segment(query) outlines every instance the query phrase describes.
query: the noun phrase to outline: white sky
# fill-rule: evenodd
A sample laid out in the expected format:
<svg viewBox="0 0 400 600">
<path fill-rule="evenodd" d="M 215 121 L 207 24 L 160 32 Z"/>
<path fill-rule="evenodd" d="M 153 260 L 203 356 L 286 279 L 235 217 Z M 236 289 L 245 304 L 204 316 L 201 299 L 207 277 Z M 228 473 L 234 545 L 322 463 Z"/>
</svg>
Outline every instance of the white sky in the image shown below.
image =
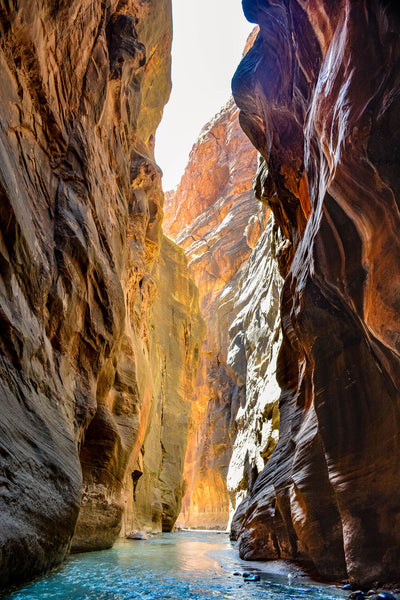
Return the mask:
<svg viewBox="0 0 400 600">
<path fill-rule="evenodd" d="M 178 184 L 186 166 L 189 153 L 202 128 L 220 109 L 226 102 L 231 94 L 230 85 L 231 79 L 241 58 L 246 39 L 254 26 L 246 21 L 242 11 L 241 0 L 172 0 L 173 9 L 174 35 L 172 53 L 172 78 L 173 88 L 169 102 L 165 108 L 163 119 L 156 133 L 155 152 L 157 162 L 163 171 L 163 190 L 168 191 Z"/>
</svg>

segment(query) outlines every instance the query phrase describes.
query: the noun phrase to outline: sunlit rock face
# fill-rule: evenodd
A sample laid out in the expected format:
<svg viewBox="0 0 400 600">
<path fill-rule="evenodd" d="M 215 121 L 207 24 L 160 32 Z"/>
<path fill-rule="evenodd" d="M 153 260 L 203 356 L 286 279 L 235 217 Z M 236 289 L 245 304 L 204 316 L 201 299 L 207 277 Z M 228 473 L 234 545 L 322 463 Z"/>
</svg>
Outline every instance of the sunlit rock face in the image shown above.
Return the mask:
<svg viewBox="0 0 400 600">
<path fill-rule="evenodd" d="M 162 198 L 160 172 L 153 159 L 153 136 L 170 91 L 171 8 L 169 0 L 0 2 L 0 585 L 20 581 L 62 561 L 71 546 L 76 550 L 110 547 L 120 528 L 126 494 L 123 480 L 136 478 L 136 464 L 145 464 L 150 414 L 172 394 L 182 403 L 186 385 L 190 393 L 190 373 L 198 337 L 195 321 L 191 322 L 185 302 L 196 303 L 188 281 L 172 303 L 173 290 L 156 279 L 165 279 L 165 265 L 176 252 L 178 264 L 174 281 L 184 277 L 185 267 L 179 251 L 164 243 L 161 257 L 155 261 L 159 248 Z M 163 430 L 161 517 L 167 527 L 178 510 L 179 491 L 168 501 L 168 477 L 174 489 L 178 486 L 177 466 L 170 464 L 172 434 L 166 430 L 180 427 L 184 439 L 187 416 L 171 426 L 169 408 L 156 426 Z M 186 344 L 175 358 L 173 340 L 165 348 L 167 323 L 157 335 L 163 302 L 177 321 L 169 326 Z M 167 364 L 178 378 L 176 382 L 161 381 Z M 182 440 L 176 440 L 179 457 L 183 453 Z"/>
<path fill-rule="evenodd" d="M 185 468 L 187 493 L 184 499 L 179 524 L 192 527 L 225 528 L 228 522 L 229 502 L 226 480 L 236 427 L 235 414 L 244 397 L 244 379 L 238 384 L 235 370 L 228 364 L 229 330 L 233 320 L 235 297 L 243 268 L 265 226 L 269 211 L 255 200 L 252 188 L 252 181 L 257 163 L 256 153 L 238 125 L 238 110 L 231 100 L 217 116 L 205 126 L 192 150 L 187 168 L 176 193 L 167 195 L 165 209 L 164 230 L 182 246 L 189 261 L 189 271 L 199 288 L 201 312 L 206 322 L 207 330 L 192 405 L 192 415 Z"/>
<path fill-rule="evenodd" d="M 400 334 L 398 274 L 400 265 L 399 218 L 399 22 L 395 3 L 385 3 L 386 9 L 377 1 L 293 1 L 243 0 L 246 17 L 260 25 L 260 35 L 238 69 L 233 82 L 234 96 L 241 110 L 240 123 L 265 160 L 258 170 L 257 195 L 270 205 L 281 231 L 275 237 L 280 270 L 285 278 L 281 306 L 283 341 L 278 362 L 278 379 L 282 389 L 280 401 L 280 438 L 275 451 L 234 518 L 233 527 L 242 557 L 266 559 L 279 557 L 304 558 L 323 576 L 333 578 L 349 576 L 351 580 L 363 583 L 399 579 L 400 551 L 399 444 Z"/>
<path fill-rule="evenodd" d="M 180 512 L 183 493 L 183 472 L 191 410 L 191 400 L 196 372 L 199 366 L 201 346 L 204 333 L 204 323 L 200 315 L 198 291 L 194 283 L 188 276 L 187 261 L 183 251 L 163 235 L 160 254 L 155 262 L 152 275 L 157 284 L 151 312 L 149 339 L 150 353 L 153 381 L 153 397 L 145 440 L 138 457 L 133 454 L 126 473 L 124 486 L 126 507 L 121 534 L 127 534 L 133 530 L 171 531 Z"/>
<path fill-rule="evenodd" d="M 227 363 L 234 370 L 238 383 L 243 389 L 235 419 L 235 432 L 227 479 L 227 484 L 231 505 L 231 515 L 243 499 L 247 492 L 251 490 L 257 477 L 270 457 L 278 439 L 279 423 L 279 411 L 278 407 L 280 392 L 276 377 L 277 357 L 282 340 L 280 323 L 279 300 L 282 282 L 273 253 L 273 219 L 269 219 L 266 228 L 258 240 L 249 258 L 241 270 L 233 303 L 232 315 L 233 319 L 229 332 L 231 341 L 228 351 Z"/>
</svg>

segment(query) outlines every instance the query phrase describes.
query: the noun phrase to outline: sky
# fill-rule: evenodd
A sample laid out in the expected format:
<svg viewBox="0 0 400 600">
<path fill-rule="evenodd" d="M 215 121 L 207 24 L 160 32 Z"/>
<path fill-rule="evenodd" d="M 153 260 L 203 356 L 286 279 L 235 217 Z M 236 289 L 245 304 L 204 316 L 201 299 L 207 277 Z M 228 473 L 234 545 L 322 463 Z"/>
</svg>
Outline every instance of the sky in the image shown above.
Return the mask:
<svg viewBox="0 0 400 600">
<path fill-rule="evenodd" d="M 172 0 L 174 26 L 172 53 L 172 91 L 170 99 L 164 110 L 163 119 L 156 133 L 155 146 L 156 159 L 163 172 L 163 190 L 167 191 L 174 188 L 179 182 L 185 168 L 190 151 L 202 128 L 220 109 L 227 101 L 231 94 L 230 85 L 231 79 L 241 58 L 246 39 L 254 26 L 247 22 L 242 11 L 241 0 Z"/>
</svg>

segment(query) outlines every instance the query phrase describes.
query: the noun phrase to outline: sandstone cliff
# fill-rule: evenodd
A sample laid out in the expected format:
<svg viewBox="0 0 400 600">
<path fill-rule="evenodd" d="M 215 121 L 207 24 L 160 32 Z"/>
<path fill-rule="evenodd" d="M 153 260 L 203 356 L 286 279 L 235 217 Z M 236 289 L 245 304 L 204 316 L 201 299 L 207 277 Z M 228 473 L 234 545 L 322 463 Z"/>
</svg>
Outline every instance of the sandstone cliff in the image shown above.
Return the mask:
<svg viewBox="0 0 400 600">
<path fill-rule="evenodd" d="M 160 382 L 160 365 L 155 358 L 156 346 L 165 344 L 165 332 L 154 332 L 162 308 L 158 296 L 151 311 L 152 301 L 157 293 L 157 277 L 165 279 L 160 262 L 154 263 L 159 251 L 162 196 L 159 170 L 153 158 L 154 133 L 170 91 L 171 8 L 169 0 L 73 0 L 66 2 L 36 2 L 0 0 L 0 263 L 0 403 L 0 585 L 22 580 L 61 562 L 72 544 L 75 550 L 109 547 L 119 532 L 124 505 L 123 478 L 136 477 L 135 469 L 126 472 L 139 461 L 154 404 L 175 391 L 169 382 Z M 191 323 L 185 308 L 177 308 L 176 328 L 186 341 L 179 357 L 172 359 L 164 346 L 163 355 L 180 374 L 179 385 L 190 388 L 189 375 L 198 338 L 196 316 Z M 160 471 L 162 513 L 170 525 L 179 503 L 179 492 L 167 500 L 168 476 L 176 489 L 178 476 L 168 464 L 171 422 L 167 410 L 162 423 L 166 458 Z M 174 252 L 167 242 L 159 262 L 170 260 Z M 171 314 L 175 309 L 171 297 L 175 293 L 170 288 L 164 301 Z M 175 302 L 195 301 L 188 289 Z M 179 389 L 180 402 L 184 402 L 184 391 Z M 186 267 L 181 262 L 180 278 Z"/>
<path fill-rule="evenodd" d="M 395 3 L 358 0 L 279 1 L 243 0 L 246 17 L 260 25 L 259 37 L 240 65 L 233 81 L 234 96 L 241 110 L 240 123 L 263 157 L 256 184 L 258 198 L 270 205 L 281 232 L 276 234 L 280 271 L 285 277 L 281 305 L 283 341 L 278 360 L 278 377 L 282 390 L 280 401 L 280 438 L 275 451 L 234 518 L 233 528 L 243 557 L 263 559 L 282 557 L 306 559 L 323 577 L 347 577 L 367 585 L 371 581 L 386 581 L 400 578 L 399 479 L 400 327 L 397 274 L 400 266 L 399 229 L 399 89 L 400 27 Z"/>
<path fill-rule="evenodd" d="M 228 522 L 230 500 L 227 488 L 227 475 L 237 428 L 235 418 L 239 405 L 244 412 L 246 384 L 251 388 L 245 372 L 253 373 L 254 377 L 264 376 L 267 368 L 265 363 L 268 341 L 258 344 L 258 336 L 266 334 L 264 316 L 255 317 L 252 310 L 260 312 L 255 301 L 245 310 L 244 305 L 249 303 L 251 294 L 240 293 L 240 287 L 251 289 L 258 288 L 257 299 L 267 304 L 266 297 L 274 286 L 273 295 L 277 292 L 276 286 L 263 283 L 271 238 L 267 234 L 253 265 L 242 272 L 265 226 L 270 211 L 255 201 L 252 182 L 257 163 L 256 153 L 241 131 L 238 121 L 238 111 L 231 99 L 214 119 L 205 126 L 192 150 L 185 173 L 176 192 L 167 195 L 165 209 L 164 230 L 184 248 L 189 261 L 189 271 L 199 288 L 201 312 L 206 322 L 206 336 L 203 348 L 201 365 L 197 376 L 185 469 L 188 490 L 183 502 L 180 524 L 192 527 L 225 528 Z M 237 494 L 242 495 L 247 471 L 262 462 L 260 455 L 267 444 L 267 425 L 262 425 L 260 415 L 266 408 L 264 397 L 262 409 L 257 405 L 261 413 L 257 415 L 252 432 L 260 427 L 260 431 L 252 436 L 249 429 L 247 440 L 253 437 L 245 468 L 241 463 L 244 439 L 238 443 L 235 453 L 236 468 L 232 471 L 231 502 L 235 507 Z M 236 321 L 234 348 L 228 361 L 230 340 L 229 331 L 235 314 L 241 310 L 242 321 Z M 254 380 L 254 388 L 251 394 L 253 408 L 264 386 Z M 248 335 L 236 335 L 246 321 L 251 321 L 254 316 L 253 329 Z M 274 317 L 270 316 L 272 330 L 277 314 L 277 298 L 273 296 Z M 244 422 L 241 413 L 239 427 L 243 432 Z M 278 398 L 275 391 L 271 405 Z M 257 351 L 250 357 L 257 345 Z"/>
</svg>

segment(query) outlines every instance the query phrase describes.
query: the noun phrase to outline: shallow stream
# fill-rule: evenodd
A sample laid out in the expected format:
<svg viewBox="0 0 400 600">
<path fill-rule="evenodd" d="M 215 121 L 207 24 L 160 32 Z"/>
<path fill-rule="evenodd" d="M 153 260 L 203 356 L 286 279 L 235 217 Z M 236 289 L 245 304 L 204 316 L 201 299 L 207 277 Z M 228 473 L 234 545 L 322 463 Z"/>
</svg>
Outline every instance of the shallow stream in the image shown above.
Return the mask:
<svg viewBox="0 0 400 600">
<path fill-rule="evenodd" d="M 316 584 L 302 575 L 298 569 L 282 561 L 267 563 L 243 562 L 226 534 L 205 532 L 182 532 L 162 535 L 144 541 L 120 539 L 111 550 L 70 556 L 60 569 L 6 596 L 7 600 L 40 600 L 44 599 L 61 600 L 211 600 L 215 598 L 223 600 L 284 600 L 338 600 L 349 595 L 334 586 Z M 260 575 L 260 581 L 243 581 L 243 572 Z"/>
</svg>

